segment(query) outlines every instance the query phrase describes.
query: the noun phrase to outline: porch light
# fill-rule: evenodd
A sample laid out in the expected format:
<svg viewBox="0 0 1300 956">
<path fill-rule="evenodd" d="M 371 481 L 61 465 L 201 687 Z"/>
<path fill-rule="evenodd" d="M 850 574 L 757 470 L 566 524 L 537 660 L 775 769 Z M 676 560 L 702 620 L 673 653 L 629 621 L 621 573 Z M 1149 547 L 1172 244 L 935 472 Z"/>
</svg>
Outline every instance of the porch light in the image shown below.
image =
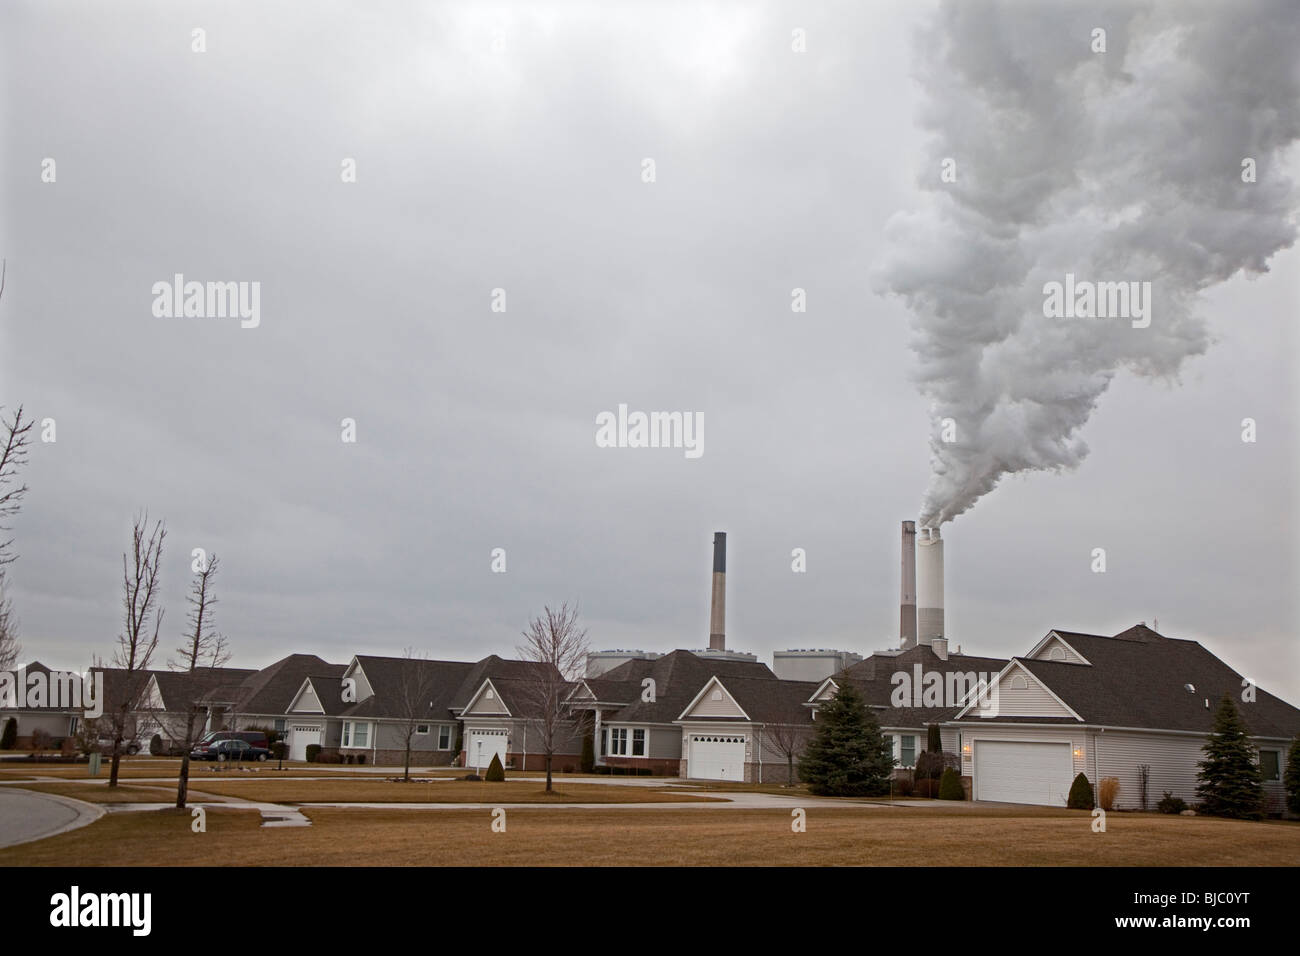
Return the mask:
<svg viewBox="0 0 1300 956">
<path fill-rule="evenodd" d="M 962 746 L 962 752 L 965 754 L 971 754 L 971 745 L 968 743 Z"/>
<path fill-rule="evenodd" d="M 1082 748 L 1075 748 L 1073 751 L 1073 755 L 1076 757 L 1083 757 L 1083 752 Z"/>
</svg>

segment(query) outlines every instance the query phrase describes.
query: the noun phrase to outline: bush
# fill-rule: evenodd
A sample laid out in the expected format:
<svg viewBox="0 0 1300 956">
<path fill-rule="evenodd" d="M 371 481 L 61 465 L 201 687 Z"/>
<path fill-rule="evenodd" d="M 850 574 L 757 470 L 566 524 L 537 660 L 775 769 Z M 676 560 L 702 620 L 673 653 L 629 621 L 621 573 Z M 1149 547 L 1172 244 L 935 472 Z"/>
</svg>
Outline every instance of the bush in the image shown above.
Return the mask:
<svg viewBox="0 0 1300 956">
<path fill-rule="evenodd" d="M 345 757 L 346 763 L 350 765 L 354 763 L 354 755 L 348 753 Z"/>
<path fill-rule="evenodd" d="M 939 780 L 945 767 L 944 754 L 937 751 L 927 751 L 917 755 L 914 771 L 915 780 L 925 779 L 930 780 Z"/>
<path fill-rule="evenodd" d="M 321 754 L 322 748 L 320 744 L 311 744 L 306 746 L 305 757 L 308 762 L 318 762 L 319 755 Z"/>
<path fill-rule="evenodd" d="M 939 783 L 938 798 L 944 800 L 965 800 L 965 793 L 960 774 L 948 767 L 943 773 Z"/>
<path fill-rule="evenodd" d="M 340 764 L 344 763 L 344 759 L 342 755 L 336 752 L 322 752 L 318 754 L 315 762 L 323 764 Z"/>
<path fill-rule="evenodd" d="M 1172 796 L 1171 791 L 1164 791 L 1164 796 L 1157 804 L 1157 809 L 1160 813 L 1171 814 L 1179 814 L 1188 808 L 1186 802 L 1181 798 Z"/>
<path fill-rule="evenodd" d="M 1107 777 L 1100 780 L 1098 790 L 1098 802 L 1102 809 L 1109 812 L 1113 809 L 1121 789 L 1120 780 L 1115 777 Z"/>
<path fill-rule="evenodd" d="M 161 735 L 155 734 L 150 738 L 149 747 L 149 751 L 152 756 L 161 756 L 163 752 L 163 745 Z"/>
<path fill-rule="evenodd" d="M 923 778 L 914 781 L 912 792 L 913 796 L 922 798 L 931 799 L 937 798 L 939 790 L 939 781 L 933 779 Z"/>
<path fill-rule="evenodd" d="M 286 743 L 282 741 L 277 741 L 270 747 L 272 758 L 282 760 L 288 758 L 288 749 Z"/>
<path fill-rule="evenodd" d="M 11 717 L 6 720 L 2 733 L 0 731 L 0 750 L 13 750 L 16 742 L 17 732 L 17 725 L 16 718 Z"/>
<path fill-rule="evenodd" d="M 905 776 L 893 778 L 892 787 L 894 796 L 907 797 L 912 796 L 914 787 L 913 781 Z"/>
<path fill-rule="evenodd" d="M 31 748 L 34 754 L 38 755 L 43 751 L 49 749 L 52 744 L 52 738 L 48 731 L 41 729 L 36 729 L 31 736 Z"/>
<path fill-rule="evenodd" d="M 593 736 L 589 734 L 584 737 L 580 759 L 580 765 L 583 773 L 591 773 L 595 765 L 594 744 Z"/>
<path fill-rule="evenodd" d="M 1284 785 L 1286 793 L 1286 803 L 1292 814 L 1300 815 L 1300 735 L 1296 736 L 1289 749 L 1287 763 L 1284 775 Z"/>
<path fill-rule="evenodd" d="M 565 765 L 561 771 L 566 774 L 571 774 L 575 772 L 575 769 L 573 765 Z"/>
<path fill-rule="evenodd" d="M 357 756 L 357 763 L 363 765 L 366 763 L 366 754 L 361 754 Z"/>
<path fill-rule="evenodd" d="M 492 760 L 486 772 L 484 779 L 491 782 L 504 782 L 506 778 L 503 767 L 498 754 L 494 753 Z"/>
<path fill-rule="evenodd" d="M 471 772 L 456 779 L 463 781 L 469 781 L 478 782 L 482 780 L 482 778 L 476 774 Z"/>
<path fill-rule="evenodd" d="M 1094 808 L 1094 799 L 1092 786 L 1085 774 L 1081 772 L 1077 775 L 1072 784 L 1069 793 L 1067 803 L 1067 808 L 1090 810 Z"/>
</svg>

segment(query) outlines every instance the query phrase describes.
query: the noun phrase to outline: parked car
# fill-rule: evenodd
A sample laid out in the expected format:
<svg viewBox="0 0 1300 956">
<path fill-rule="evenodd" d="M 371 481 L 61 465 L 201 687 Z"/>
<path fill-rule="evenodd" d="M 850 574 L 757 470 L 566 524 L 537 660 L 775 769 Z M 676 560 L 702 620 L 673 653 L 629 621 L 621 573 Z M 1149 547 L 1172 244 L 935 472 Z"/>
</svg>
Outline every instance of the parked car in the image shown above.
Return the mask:
<svg viewBox="0 0 1300 956">
<path fill-rule="evenodd" d="M 214 731 L 207 734 L 198 741 L 195 747 L 207 746 L 218 741 L 228 739 L 243 740 L 251 746 L 265 749 L 269 749 L 269 742 L 265 732 L 257 731 L 230 731 Z"/>
<path fill-rule="evenodd" d="M 144 748 L 139 740 L 129 739 L 124 738 L 121 742 L 119 753 L 133 755 L 137 754 Z M 96 742 L 96 748 L 100 754 L 107 756 L 112 754 L 114 742 L 113 738 L 100 736 Z"/>
<path fill-rule="evenodd" d="M 262 747 L 254 747 L 244 740 L 234 739 L 221 739 L 210 743 L 197 745 L 190 755 L 192 760 L 243 761 L 266 761 L 270 755 L 269 749 Z"/>
</svg>

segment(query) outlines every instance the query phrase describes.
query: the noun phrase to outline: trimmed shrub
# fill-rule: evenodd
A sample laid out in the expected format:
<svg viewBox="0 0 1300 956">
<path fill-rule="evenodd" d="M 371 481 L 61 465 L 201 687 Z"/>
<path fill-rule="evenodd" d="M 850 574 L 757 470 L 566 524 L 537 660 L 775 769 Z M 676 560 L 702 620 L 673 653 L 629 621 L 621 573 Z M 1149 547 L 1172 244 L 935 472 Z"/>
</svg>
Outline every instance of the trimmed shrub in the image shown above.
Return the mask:
<svg viewBox="0 0 1300 956">
<path fill-rule="evenodd" d="M 892 782 L 893 796 L 908 797 L 912 796 L 914 787 L 913 781 L 905 776 L 895 778 Z"/>
<path fill-rule="evenodd" d="M 593 736 L 589 734 L 584 737 L 581 751 L 580 764 L 583 773 L 591 773 L 595 765 L 594 744 Z"/>
<path fill-rule="evenodd" d="M 152 756 L 161 756 L 163 752 L 163 745 L 161 735 L 155 734 L 150 738 L 149 747 L 149 751 Z"/>
<path fill-rule="evenodd" d="M 1181 814 L 1184 810 L 1188 809 L 1186 802 L 1181 798 L 1172 796 L 1171 791 L 1164 791 L 1164 796 L 1157 804 L 1157 809 L 1160 813 L 1171 814 Z"/>
<path fill-rule="evenodd" d="M 1081 772 L 1075 778 L 1070 789 L 1067 801 L 1067 808 L 1090 810 L 1094 808 L 1094 798 L 1092 786 L 1085 774 Z"/>
<path fill-rule="evenodd" d="M 1098 792 L 1098 802 L 1102 809 L 1108 812 L 1112 810 L 1121 790 L 1120 780 L 1114 776 L 1102 778 L 1099 783 Z"/>
<path fill-rule="evenodd" d="M 306 746 L 305 757 L 308 762 L 317 762 L 322 750 L 322 746 L 318 744 L 311 744 Z"/>
<path fill-rule="evenodd" d="M 471 772 L 456 779 L 463 781 L 469 781 L 478 782 L 482 780 L 482 778 L 476 774 Z"/>
<path fill-rule="evenodd" d="M 282 741 L 278 741 L 270 746 L 271 754 L 274 759 L 280 760 L 287 759 L 288 755 L 288 749 L 286 743 Z"/>
<path fill-rule="evenodd" d="M 965 794 L 960 775 L 949 767 L 944 770 L 939 783 L 938 798 L 944 800 L 965 800 Z"/>
<path fill-rule="evenodd" d="M 366 763 L 366 754 L 361 754 L 357 756 L 357 763 L 363 765 Z"/>
<path fill-rule="evenodd" d="M 16 742 L 17 732 L 17 725 L 16 718 L 11 717 L 6 720 L 3 731 L 0 735 L 0 750 L 13 750 Z"/>
<path fill-rule="evenodd" d="M 928 799 L 933 799 L 937 798 L 939 790 L 939 781 L 934 779 L 922 778 L 914 781 L 912 792 L 912 796 Z"/>
<path fill-rule="evenodd" d="M 34 754 L 39 755 L 43 751 L 49 749 L 52 744 L 52 737 L 49 732 L 43 729 L 35 729 L 31 736 L 31 748 Z"/>
<path fill-rule="evenodd" d="M 1300 815 L 1300 735 L 1296 736 L 1289 749 L 1287 763 L 1284 775 L 1284 783 L 1287 806 L 1292 814 Z"/>
<path fill-rule="evenodd" d="M 494 782 L 504 782 L 506 778 L 503 767 L 498 754 L 494 753 L 492 760 L 486 772 L 484 780 Z"/>
</svg>

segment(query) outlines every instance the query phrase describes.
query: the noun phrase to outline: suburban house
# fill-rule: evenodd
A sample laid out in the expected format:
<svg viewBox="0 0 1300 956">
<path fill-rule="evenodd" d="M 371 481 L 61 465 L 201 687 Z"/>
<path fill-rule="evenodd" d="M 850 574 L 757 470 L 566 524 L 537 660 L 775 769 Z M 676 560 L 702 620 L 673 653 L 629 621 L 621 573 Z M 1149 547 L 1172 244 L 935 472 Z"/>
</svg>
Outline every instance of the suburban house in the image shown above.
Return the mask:
<svg viewBox="0 0 1300 956">
<path fill-rule="evenodd" d="M 222 729 L 225 710 L 243 682 L 260 672 L 247 669 L 202 667 L 191 671 L 150 671 L 137 707 L 138 716 L 133 734 L 146 744 L 157 734 L 165 753 L 183 747 L 187 733 L 192 728 L 193 740 L 199 740 L 209 729 Z"/>
<path fill-rule="evenodd" d="M 891 740 L 897 767 L 912 768 L 918 754 L 926 749 L 929 725 L 940 724 L 942 750 L 956 754 L 959 748 L 956 729 L 944 726 L 961 711 L 970 691 L 977 691 L 981 680 L 989 684 L 1008 662 L 1004 659 L 949 653 L 946 641 L 936 640 L 932 644 L 920 643 L 905 650 L 880 651 L 824 680 L 806 703 L 815 712 L 823 703 L 833 697 L 843 683 L 850 681 L 863 696 L 867 706 L 876 716 L 884 733 Z"/>
<path fill-rule="evenodd" d="M 986 707 L 972 701 L 944 726 L 946 734 L 956 731 L 964 775 L 971 777 L 974 800 L 1063 805 L 1073 777 L 1082 771 L 1095 786 L 1102 777 L 1117 777 L 1121 786 L 1117 806 L 1131 809 L 1140 806 L 1145 766 L 1147 805 L 1154 806 L 1166 790 L 1190 802 L 1196 801 L 1197 768 L 1221 698 L 1227 694 L 1234 702 L 1256 747 L 1270 813 L 1283 809 L 1282 772 L 1290 743 L 1300 731 L 1300 710 L 1255 685 L 1194 641 L 1168 638 L 1141 624 L 1109 637 L 1053 629 L 1023 657 L 1013 657 L 995 678 Z"/>
</svg>

